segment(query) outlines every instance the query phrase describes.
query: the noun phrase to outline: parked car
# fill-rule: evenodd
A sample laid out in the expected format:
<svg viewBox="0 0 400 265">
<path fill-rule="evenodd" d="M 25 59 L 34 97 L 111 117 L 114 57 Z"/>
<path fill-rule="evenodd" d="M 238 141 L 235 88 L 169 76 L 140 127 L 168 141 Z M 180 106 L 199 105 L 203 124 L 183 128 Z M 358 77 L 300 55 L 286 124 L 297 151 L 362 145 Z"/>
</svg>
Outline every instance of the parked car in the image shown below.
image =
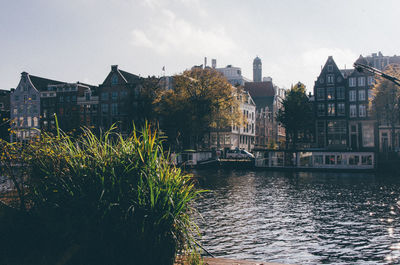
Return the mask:
<svg viewBox="0 0 400 265">
<path fill-rule="evenodd" d="M 237 149 L 235 150 L 228 150 L 226 153 L 226 158 L 244 159 L 253 159 L 255 158 L 254 155 L 249 152 L 245 150 L 241 150 Z"/>
</svg>

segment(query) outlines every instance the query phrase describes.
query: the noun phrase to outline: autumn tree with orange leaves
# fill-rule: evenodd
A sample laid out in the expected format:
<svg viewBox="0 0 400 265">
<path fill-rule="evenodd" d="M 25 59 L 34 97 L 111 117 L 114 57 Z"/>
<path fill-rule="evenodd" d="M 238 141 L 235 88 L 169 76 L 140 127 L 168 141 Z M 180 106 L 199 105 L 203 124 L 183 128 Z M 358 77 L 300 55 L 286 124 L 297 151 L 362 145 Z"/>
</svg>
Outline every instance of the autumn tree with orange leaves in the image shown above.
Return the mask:
<svg viewBox="0 0 400 265">
<path fill-rule="evenodd" d="M 170 143 L 175 149 L 194 148 L 198 148 L 200 143 L 205 135 L 211 130 L 219 130 L 234 125 L 240 126 L 243 122 L 242 114 L 239 108 L 239 102 L 236 97 L 237 89 L 230 84 L 222 74 L 211 68 L 195 68 L 185 71 L 181 74 L 174 76 L 174 89 L 166 90 L 159 94 L 155 100 L 156 110 L 161 119 L 162 126 L 168 137 Z"/>
</svg>

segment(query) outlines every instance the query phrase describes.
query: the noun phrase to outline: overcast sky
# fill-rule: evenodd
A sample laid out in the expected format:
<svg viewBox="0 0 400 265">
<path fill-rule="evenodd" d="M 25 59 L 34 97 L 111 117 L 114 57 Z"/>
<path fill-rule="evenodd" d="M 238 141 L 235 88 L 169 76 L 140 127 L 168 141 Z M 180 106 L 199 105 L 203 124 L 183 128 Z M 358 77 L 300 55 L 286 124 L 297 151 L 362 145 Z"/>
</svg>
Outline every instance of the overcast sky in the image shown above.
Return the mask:
<svg viewBox="0 0 400 265">
<path fill-rule="evenodd" d="M 217 59 L 217 66 L 222 67 L 231 64 L 242 68 L 244 76 L 252 79 L 252 61 L 257 54 L 263 61 L 263 76 L 271 76 L 278 86 L 289 88 L 291 84 L 302 81 L 310 91 L 321 67 L 331 54 L 340 68 L 350 68 L 360 54 L 366 55 L 380 51 L 385 55 L 400 54 L 400 1 L 396 0 L 302 0 L 252 0 L 63 0 L 0 0 L 0 88 L 7 89 L 17 86 L 22 70 L 34 75 L 69 82 L 79 81 L 94 84 L 102 83 L 109 71 L 112 64 L 118 64 L 121 69 L 142 76 L 163 74 L 161 68 L 165 66 L 167 76 L 179 73 L 192 66 L 202 64 L 205 57 Z"/>
</svg>

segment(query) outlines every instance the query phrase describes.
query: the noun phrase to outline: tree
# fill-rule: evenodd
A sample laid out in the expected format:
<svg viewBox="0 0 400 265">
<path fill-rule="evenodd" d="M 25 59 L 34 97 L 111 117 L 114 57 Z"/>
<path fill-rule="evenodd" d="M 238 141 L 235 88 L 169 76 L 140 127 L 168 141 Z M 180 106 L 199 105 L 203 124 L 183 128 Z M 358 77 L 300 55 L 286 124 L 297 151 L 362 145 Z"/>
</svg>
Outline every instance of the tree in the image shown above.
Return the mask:
<svg viewBox="0 0 400 265">
<path fill-rule="evenodd" d="M 174 144 L 179 148 L 195 148 L 202 139 L 204 135 L 212 129 L 219 130 L 234 125 L 239 125 L 243 119 L 239 107 L 239 102 L 235 95 L 237 91 L 220 73 L 213 69 L 208 68 L 204 69 L 198 68 L 194 68 L 174 76 L 174 88 L 169 90 L 165 90 L 160 93 L 154 102 L 156 106 L 156 110 L 160 117 L 162 127 L 166 132 L 172 144 Z"/>
<path fill-rule="evenodd" d="M 300 82 L 290 88 L 292 89 L 287 93 L 285 98 L 282 103 L 282 108 L 278 110 L 277 121 L 281 123 L 286 131 L 286 142 L 288 147 L 289 141 L 292 145 L 292 149 L 296 149 L 297 143 L 300 138 L 307 139 L 312 133 L 314 126 L 314 116 L 312 106 L 306 93 L 306 89 L 304 85 Z M 302 135 L 302 137 L 298 136 Z"/>
<path fill-rule="evenodd" d="M 386 125 L 390 127 L 391 133 L 391 148 L 394 148 L 395 144 L 395 126 L 399 123 L 400 119 L 400 87 L 389 80 L 381 77 L 378 77 L 375 84 L 373 88 L 373 98 L 370 102 L 372 105 L 372 110 L 376 117 L 379 125 Z M 396 78 L 400 78 L 400 65 L 389 65 L 384 72 L 385 74 L 396 77 Z"/>
</svg>

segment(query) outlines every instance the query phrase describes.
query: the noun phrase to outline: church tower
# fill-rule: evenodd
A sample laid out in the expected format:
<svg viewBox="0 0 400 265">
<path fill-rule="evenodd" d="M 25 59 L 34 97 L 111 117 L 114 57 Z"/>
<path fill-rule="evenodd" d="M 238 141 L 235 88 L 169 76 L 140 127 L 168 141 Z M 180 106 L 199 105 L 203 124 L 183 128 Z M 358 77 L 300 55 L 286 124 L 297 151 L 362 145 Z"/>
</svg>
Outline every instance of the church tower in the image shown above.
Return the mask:
<svg viewBox="0 0 400 265">
<path fill-rule="evenodd" d="M 253 82 L 261 82 L 262 80 L 262 64 L 261 59 L 257 56 L 253 61 Z"/>
</svg>

